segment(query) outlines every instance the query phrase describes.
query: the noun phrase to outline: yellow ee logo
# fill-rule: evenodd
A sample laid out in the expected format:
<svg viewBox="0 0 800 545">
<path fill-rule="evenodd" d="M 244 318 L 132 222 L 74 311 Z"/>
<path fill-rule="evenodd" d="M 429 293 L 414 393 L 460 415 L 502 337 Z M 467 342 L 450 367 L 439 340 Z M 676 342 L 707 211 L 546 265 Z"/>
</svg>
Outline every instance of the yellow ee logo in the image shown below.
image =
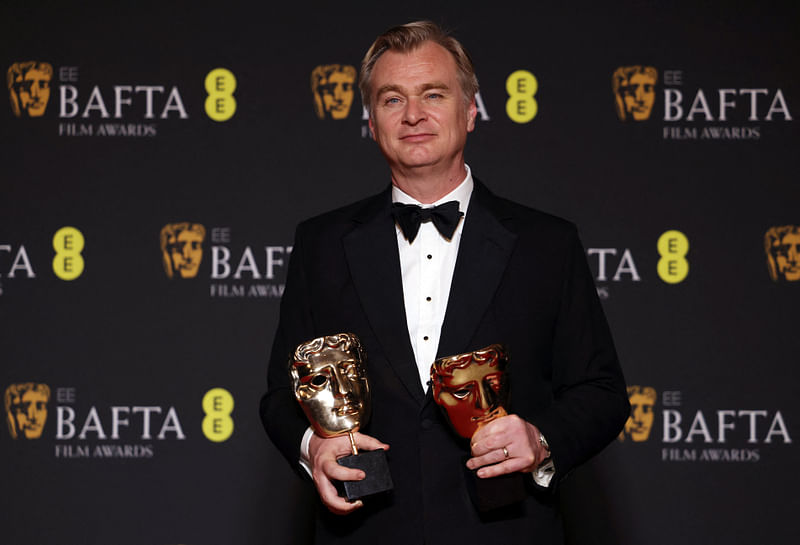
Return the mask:
<svg viewBox="0 0 800 545">
<path fill-rule="evenodd" d="M 84 248 L 85 242 L 84 238 L 81 232 L 76 228 L 67 226 L 60 229 L 54 235 L 52 242 L 56 254 L 53 260 L 53 270 L 57 277 L 66 281 L 70 281 L 79 277 L 83 272 L 85 263 L 81 253 Z"/>
<path fill-rule="evenodd" d="M 220 122 L 226 121 L 232 117 L 235 113 L 237 104 L 233 94 L 236 89 L 237 84 L 236 79 L 232 72 L 224 68 L 216 68 L 208 73 L 205 79 L 205 88 L 208 95 L 205 102 L 205 110 L 207 114 L 212 120 Z"/>
<path fill-rule="evenodd" d="M 661 279 L 666 283 L 675 284 L 684 280 L 689 272 L 689 264 L 685 257 L 689 250 L 689 242 L 686 236 L 682 232 L 675 230 L 670 230 L 663 233 L 658 239 L 657 246 L 659 255 L 662 256 L 657 265 L 657 272 Z"/>
<path fill-rule="evenodd" d="M 533 98 L 538 90 L 538 82 L 535 76 L 530 72 L 526 70 L 518 70 L 509 75 L 506 82 L 506 88 L 509 98 L 506 103 L 506 110 L 507 114 L 511 120 L 517 123 L 528 123 L 537 115 L 538 109 L 538 102 Z"/>
<path fill-rule="evenodd" d="M 202 406 L 205 416 L 202 422 L 202 430 L 207 439 L 214 442 L 222 442 L 228 439 L 232 435 L 234 427 L 233 419 L 230 416 L 234 408 L 234 400 L 232 395 L 226 390 L 222 388 L 213 388 L 204 395 L 202 402 Z"/>
</svg>

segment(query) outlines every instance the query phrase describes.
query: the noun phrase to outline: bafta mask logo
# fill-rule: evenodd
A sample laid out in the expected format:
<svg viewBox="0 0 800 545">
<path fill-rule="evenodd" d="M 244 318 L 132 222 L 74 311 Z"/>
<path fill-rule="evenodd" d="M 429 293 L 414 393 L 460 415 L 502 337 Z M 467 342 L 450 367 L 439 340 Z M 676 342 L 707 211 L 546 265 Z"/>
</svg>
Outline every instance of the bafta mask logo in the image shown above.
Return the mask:
<svg viewBox="0 0 800 545">
<path fill-rule="evenodd" d="M 648 439 L 652 428 L 655 416 L 654 410 L 657 394 L 654 388 L 644 386 L 632 385 L 627 387 L 628 396 L 631 407 L 631 413 L 618 439 L 622 441 L 629 437 L 635 442 L 642 442 Z"/>
<path fill-rule="evenodd" d="M 764 236 L 764 245 L 770 276 L 773 282 L 786 281 L 800 281 L 800 226 L 787 225 L 785 226 L 771 227 Z"/>
<path fill-rule="evenodd" d="M 298 346 L 288 367 L 296 397 L 314 430 L 323 437 L 331 437 L 357 431 L 365 424 L 370 413 L 371 397 L 365 368 L 366 356 L 357 336 L 351 333 L 340 334 L 316 338 Z"/>
<path fill-rule="evenodd" d="M 356 71 L 354 67 L 349 65 L 332 64 L 316 66 L 311 74 L 311 88 L 314 99 L 315 111 L 320 120 L 329 117 L 335 120 L 345 119 L 348 115 L 353 101 L 356 76 Z"/>
<path fill-rule="evenodd" d="M 508 356 L 502 345 L 496 344 L 477 351 L 438 359 L 431 365 L 431 376 L 434 401 L 444 409 L 453 428 L 460 437 L 471 438 L 481 426 L 497 418 L 505 416 L 510 394 L 507 379 Z"/>
<path fill-rule="evenodd" d="M 49 63 L 33 61 L 13 63 L 7 71 L 7 81 L 12 109 L 16 117 L 21 117 L 24 111 L 28 117 L 39 117 L 44 114 L 50 97 L 50 84 L 53 73 L 53 68 Z"/>
<path fill-rule="evenodd" d="M 12 438 L 38 439 L 42 434 L 47 417 L 47 406 L 50 396 L 50 389 L 47 384 L 28 382 L 29 383 L 12 384 L 5 391 L 4 400 L 8 427 Z"/>
<path fill-rule="evenodd" d="M 177 275 L 181 278 L 194 278 L 197 274 L 202 258 L 202 246 L 206 233 L 204 226 L 197 223 L 182 222 L 165 225 L 162 229 L 160 235 L 160 243 L 165 271 L 169 278 L 173 278 Z"/>
<path fill-rule="evenodd" d="M 612 86 L 615 97 L 615 102 L 617 114 L 621 121 L 625 121 L 631 118 L 636 121 L 643 121 L 649 119 L 655 99 L 655 86 L 657 82 L 658 74 L 656 68 L 645 66 L 636 65 L 617 68 L 612 77 Z"/>
</svg>

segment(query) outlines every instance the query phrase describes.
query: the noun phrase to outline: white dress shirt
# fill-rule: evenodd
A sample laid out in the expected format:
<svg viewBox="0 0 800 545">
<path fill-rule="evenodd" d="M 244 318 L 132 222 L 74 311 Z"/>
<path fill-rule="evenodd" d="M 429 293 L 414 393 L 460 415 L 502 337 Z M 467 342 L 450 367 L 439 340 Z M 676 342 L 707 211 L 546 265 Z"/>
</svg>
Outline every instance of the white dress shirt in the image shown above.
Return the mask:
<svg viewBox="0 0 800 545">
<path fill-rule="evenodd" d="M 430 367 L 436 357 L 464 223 L 474 184 L 469 167 L 465 165 L 467 173 L 465 179 L 452 191 L 433 204 L 422 204 L 395 186 L 392 187 L 392 201 L 404 204 L 414 204 L 427 209 L 454 200 L 458 202 L 460 211 L 464 214 L 450 240 L 442 236 L 431 221 L 422 223 L 413 243 L 409 243 L 398 225 L 396 229 L 402 278 L 404 301 L 409 335 L 423 390 L 427 390 L 430 379 Z"/>
</svg>

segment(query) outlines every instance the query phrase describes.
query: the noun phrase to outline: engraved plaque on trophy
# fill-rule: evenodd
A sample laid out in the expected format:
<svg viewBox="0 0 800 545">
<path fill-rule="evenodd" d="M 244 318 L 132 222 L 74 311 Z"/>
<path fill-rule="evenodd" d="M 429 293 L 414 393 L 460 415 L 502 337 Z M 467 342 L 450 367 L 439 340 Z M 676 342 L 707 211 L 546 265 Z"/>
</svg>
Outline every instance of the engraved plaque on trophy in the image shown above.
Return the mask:
<svg viewBox="0 0 800 545">
<path fill-rule="evenodd" d="M 351 333 L 341 333 L 334 335 L 316 338 L 301 344 L 297 347 L 289 363 L 289 370 L 296 397 L 316 434 L 326 438 L 349 435 L 352 455 L 338 459 L 338 463 L 347 467 L 361 469 L 367 475 L 363 480 L 335 482 L 339 495 L 351 501 L 392 489 L 393 485 L 383 449 L 359 452 L 353 434 L 363 427 L 369 418 L 371 402 L 370 391 L 365 368 L 366 356 L 357 336 Z"/>
<path fill-rule="evenodd" d="M 434 401 L 442 408 L 456 434 L 469 440 L 479 428 L 498 418 L 506 416 L 509 397 L 508 376 L 507 372 L 508 358 L 505 348 L 497 343 L 477 351 L 437 359 L 431 366 L 431 380 Z M 514 472 L 491 478 L 479 478 L 474 470 L 465 468 L 467 486 L 472 500 L 479 511 L 488 511 L 519 502 L 526 497 L 522 474 Z M 471 456 L 466 456 L 464 462 Z"/>
</svg>

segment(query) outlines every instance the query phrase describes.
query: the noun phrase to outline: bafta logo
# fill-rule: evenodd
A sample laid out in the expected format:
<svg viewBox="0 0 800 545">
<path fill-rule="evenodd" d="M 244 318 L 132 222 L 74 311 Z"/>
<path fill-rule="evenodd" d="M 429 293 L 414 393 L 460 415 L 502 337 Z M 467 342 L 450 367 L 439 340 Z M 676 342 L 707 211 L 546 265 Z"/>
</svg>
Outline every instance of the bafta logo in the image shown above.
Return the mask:
<svg viewBox="0 0 800 545">
<path fill-rule="evenodd" d="M 623 430 L 618 437 L 619 441 L 624 441 L 628 437 L 635 442 L 642 442 L 648 440 L 653 424 L 655 415 L 654 410 L 657 395 L 655 388 L 643 386 L 632 385 L 627 387 L 627 390 L 631 407 L 631 414 L 626 422 Z"/>
<path fill-rule="evenodd" d="M 53 73 L 53 68 L 49 63 L 43 62 L 29 61 L 15 63 L 10 66 L 7 72 L 7 81 L 12 109 L 16 117 L 21 117 L 24 111 L 28 117 L 39 117 L 44 114 L 50 97 L 50 84 Z"/>
<path fill-rule="evenodd" d="M 787 225 L 785 226 L 771 227 L 764 236 L 764 245 L 769 273 L 773 282 L 786 281 L 800 281 L 800 226 Z"/>
<path fill-rule="evenodd" d="M 50 389 L 46 384 L 29 382 L 28 383 L 12 384 L 5 390 L 4 401 L 7 418 L 7 422 L 12 438 L 37 439 L 41 436 L 47 417 L 47 406 L 50 396 Z"/>
<path fill-rule="evenodd" d="M 349 65 L 332 64 L 316 66 L 311 74 L 311 88 L 314 99 L 315 112 L 320 119 L 330 118 L 336 120 L 345 119 L 348 115 L 353 101 L 356 76 L 356 71 L 354 67 Z"/>
<path fill-rule="evenodd" d="M 643 121 L 649 119 L 655 99 L 655 86 L 658 76 L 657 70 L 652 67 L 635 65 L 616 68 L 612 78 L 612 86 L 615 97 L 615 103 L 617 114 L 621 121 L 625 121 L 631 118 L 636 121 Z"/>
<path fill-rule="evenodd" d="M 160 243 L 165 271 L 169 278 L 173 278 L 177 275 L 181 278 L 194 278 L 197 274 L 202 258 L 202 246 L 206 233 L 204 226 L 197 223 L 182 222 L 169 224 L 162 228 L 160 235 Z"/>
</svg>

